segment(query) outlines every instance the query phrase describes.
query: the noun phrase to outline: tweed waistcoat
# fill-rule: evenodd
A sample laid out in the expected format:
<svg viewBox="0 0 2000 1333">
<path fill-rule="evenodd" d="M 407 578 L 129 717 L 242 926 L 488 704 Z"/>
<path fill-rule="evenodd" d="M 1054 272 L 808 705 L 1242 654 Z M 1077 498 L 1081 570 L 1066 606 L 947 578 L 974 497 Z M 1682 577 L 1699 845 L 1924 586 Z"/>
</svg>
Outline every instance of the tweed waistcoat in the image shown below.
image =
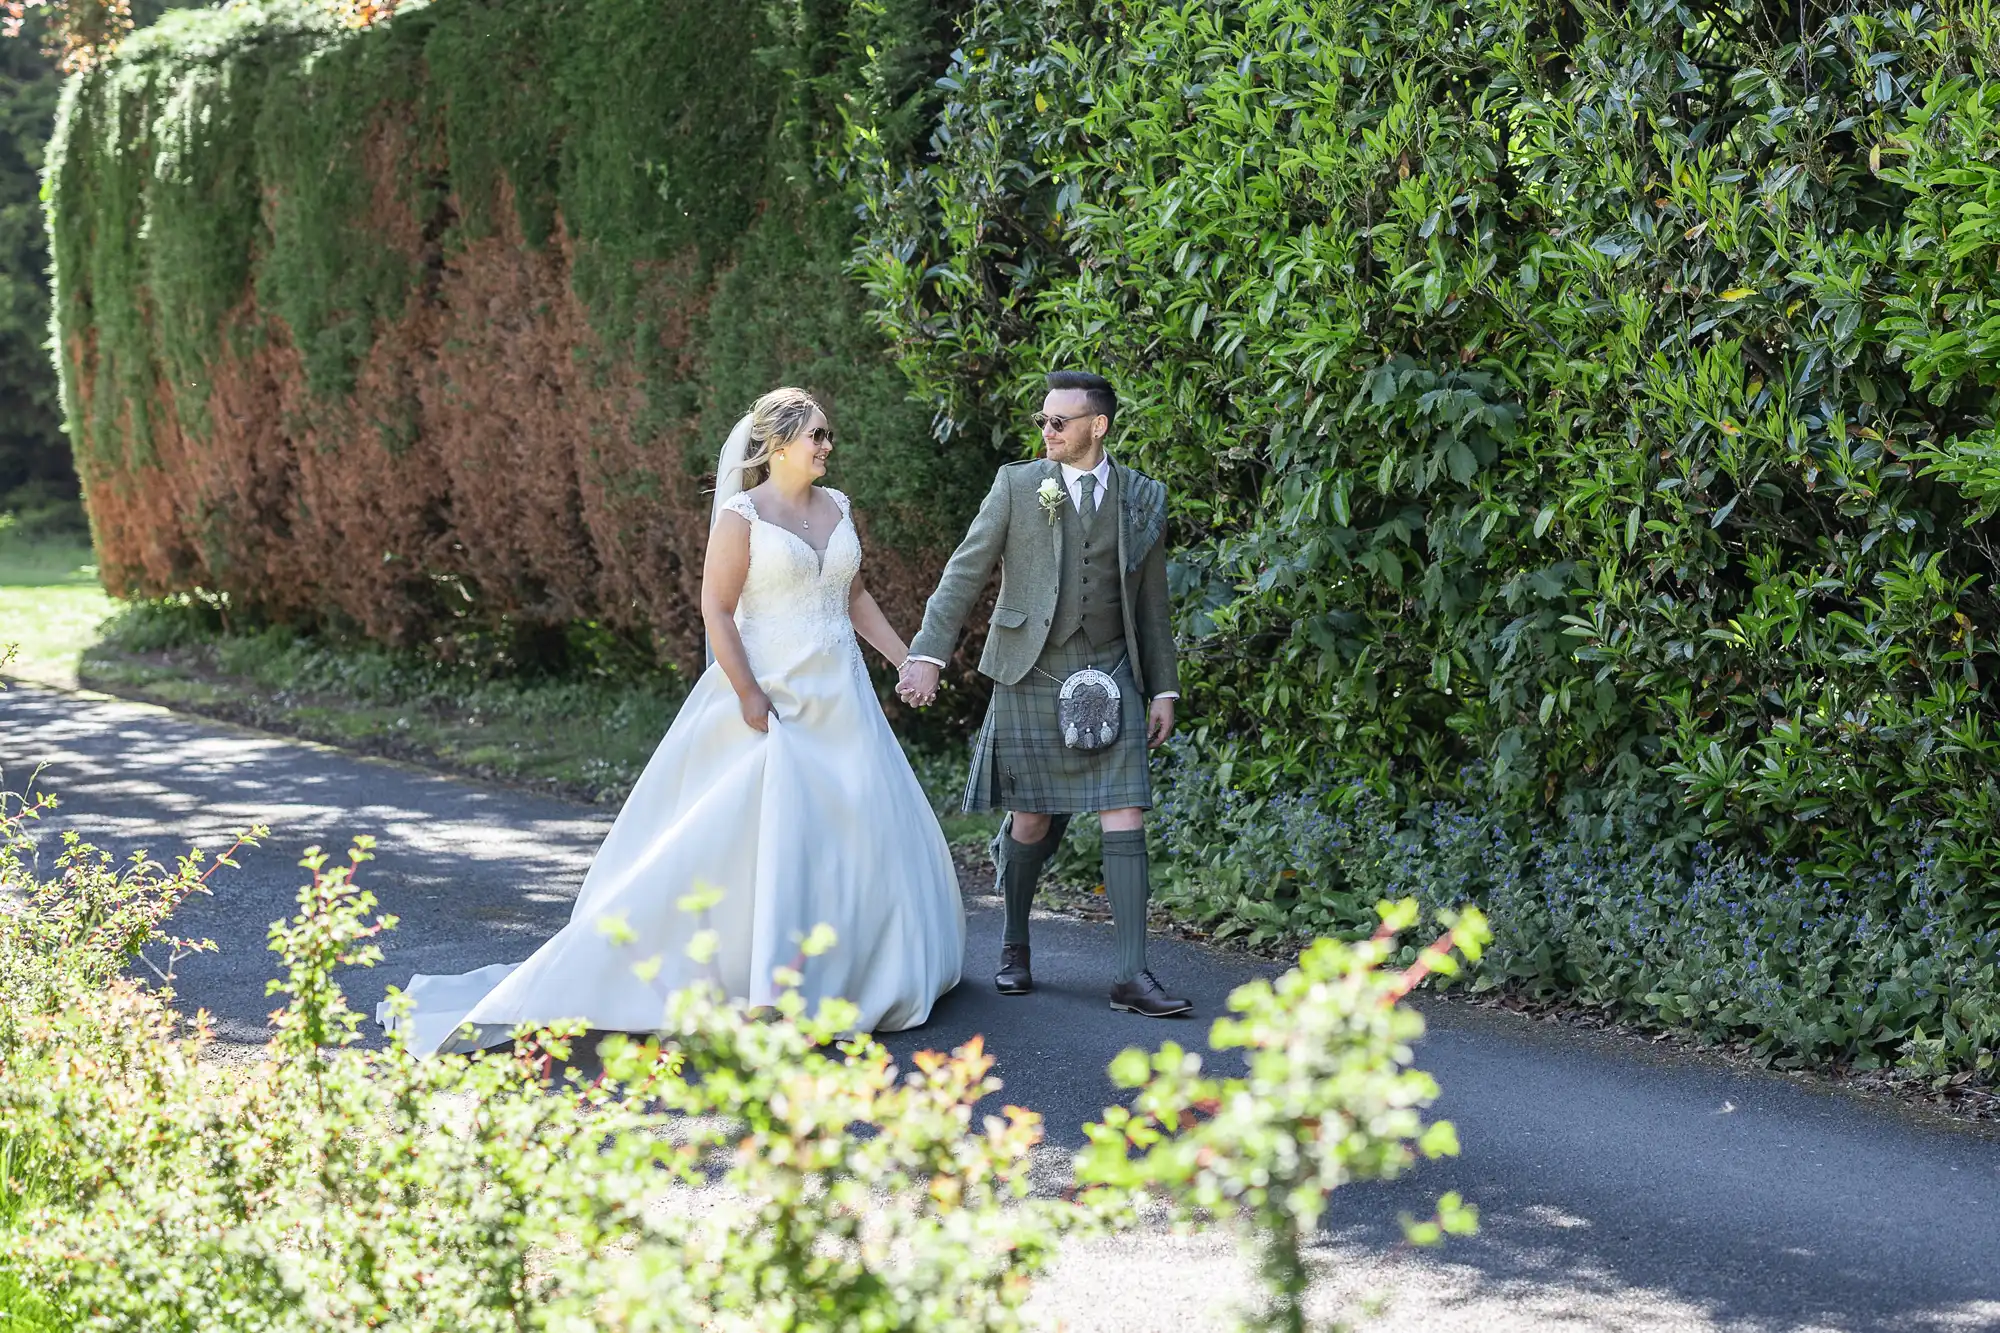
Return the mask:
<svg viewBox="0 0 2000 1333">
<path fill-rule="evenodd" d="M 1063 505 L 1061 521 L 1064 526 L 1060 589 L 1047 642 L 1051 646 L 1061 644 L 1081 629 L 1094 647 L 1122 640 L 1124 631 L 1118 551 L 1118 499 L 1115 485 L 1099 496 L 1095 514 L 1086 521 L 1072 502 Z"/>
</svg>

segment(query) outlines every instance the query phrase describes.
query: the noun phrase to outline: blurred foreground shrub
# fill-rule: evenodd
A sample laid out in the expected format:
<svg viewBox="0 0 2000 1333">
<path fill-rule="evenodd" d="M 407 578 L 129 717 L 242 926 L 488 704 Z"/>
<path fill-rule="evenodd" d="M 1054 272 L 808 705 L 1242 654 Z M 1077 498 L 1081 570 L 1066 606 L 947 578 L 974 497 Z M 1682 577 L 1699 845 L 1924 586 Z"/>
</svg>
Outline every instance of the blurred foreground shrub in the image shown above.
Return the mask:
<svg viewBox="0 0 2000 1333">
<path fill-rule="evenodd" d="M 71 838 L 47 879 L 38 878 L 27 830 L 47 801 L 6 811 L 0 879 L 19 900 L 0 926 L 0 1134 L 38 1183 L 0 1252 L 79 1330 L 511 1329 L 1002 1330 L 1022 1328 L 1022 1307 L 1066 1232 L 1131 1224 L 1145 1195 L 1162 1191 L 1182 1214 L 1241 1216 L 1271 1281 L 1269 1314 L 1297 1304 L 1311 1229 L 1330 1190 L 1456 1148 L 1449 1126 L 1420 1121 L 1436 1085 L 1407 1067 L 1421 1020 L 1397 1001 L 1455 942 L 1476 955 L 1482 930 L 1472 915 L 1407 973 L 1383 968 L 1415 905 L 1392 908 L 1381 936 L 1360 948 L 1325 944 L 1280 982 L 1240 990 L 1218 1044 L 1252 1051 L 1248 1077 L 1208 1081 L 1178 1048 L 1127 1054 L 1114 1071 L 1140 1098 L 1091 1128 L 1076 1199 L 1031 1196 L 1028 1175 L 1040 1118 L 1019 1107 L 984 1110 L 998 1083 L 978 1038 L 899 1070 L 873 1038 L 846 1032 L 854 1011 L 836 1001 L 809 1015 L 796 995 L 751 1014 L 702 986 L 664 997 L 658 1035 L 606 1038 L 594 1082 L 563 1074 L 576 1028 L 519 1033 L 513 1048 L 462 1059 L 413 1060 L 398 1045 L 368 1050 L 334 973 L 378 961 L 377 936 L 395 923 L 352 878 L 372 843 L 360 838 L 344 866 L 311 849 L 297 916 L 270 931 L 286 971 L 267 1058 L 244 1068 L 203 1063 L 207 1018 L 181 1019 L 162 992 L 129 979 L 128 964 L 144 956 L 170 985 L 175 958 L 206 945 L 164 933 L 171 907 L 204 887 L 198 855 L 167 870 L 136 857 L 125 869 Z M 1419 1242 L 1470 1226 L 1470 1213 L 1448 1199 L 1436 1219 L 1410 1225 Z"/>
</svg>

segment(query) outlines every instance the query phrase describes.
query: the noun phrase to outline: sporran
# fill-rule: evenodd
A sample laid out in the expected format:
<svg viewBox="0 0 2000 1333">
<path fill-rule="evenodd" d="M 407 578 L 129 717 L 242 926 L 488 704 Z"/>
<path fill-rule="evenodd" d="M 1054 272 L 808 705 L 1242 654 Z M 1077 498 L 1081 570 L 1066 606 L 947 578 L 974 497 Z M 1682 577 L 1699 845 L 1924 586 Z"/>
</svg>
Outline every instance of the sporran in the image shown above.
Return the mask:
<svg viewBox="0 0 2000 1333">
<path fill-rule="evenodd" d="M 1058 723 L 1065 746 L 1085 753 L 1095 753 L 1108 748 L 1117 740 L 1121 729 L 1121 691 L 1113 676 L 1092 666 L 1075 672 L 1063 680 L 1058 701 Z"/>
</svg>

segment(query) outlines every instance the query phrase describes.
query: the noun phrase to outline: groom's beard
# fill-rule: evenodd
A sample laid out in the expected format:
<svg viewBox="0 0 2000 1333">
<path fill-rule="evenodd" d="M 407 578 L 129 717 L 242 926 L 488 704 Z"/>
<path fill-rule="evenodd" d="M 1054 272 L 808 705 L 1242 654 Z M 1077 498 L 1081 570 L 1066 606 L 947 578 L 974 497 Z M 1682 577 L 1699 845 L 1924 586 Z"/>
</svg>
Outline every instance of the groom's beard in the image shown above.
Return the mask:
<svg viewBox="0 0 2000 1333">
<path fill-rule="evenodd" d="M 1097 460 L 1102 457 L 1102 446 L 1088 443 L 1073 445 L 1065 440 L 1060 440 L 1053 447 L 1045 436 L 1043 443 L 1045 456 L 1051 460 L 1084 470 L 1094 466 Z"/>
</svg>

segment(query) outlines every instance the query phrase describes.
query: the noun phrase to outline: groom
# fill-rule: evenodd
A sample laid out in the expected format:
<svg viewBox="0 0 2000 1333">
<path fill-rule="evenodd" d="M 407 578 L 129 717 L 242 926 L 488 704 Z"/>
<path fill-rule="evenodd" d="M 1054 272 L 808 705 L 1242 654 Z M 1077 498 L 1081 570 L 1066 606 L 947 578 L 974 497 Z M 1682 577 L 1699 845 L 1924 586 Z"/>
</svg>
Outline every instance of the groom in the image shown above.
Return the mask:
<svg viewBox="0 0 2000 1333">
<path fill-rule="evenodd" d="M 997 683 L 974 749 L 964 808 L 1009 811 L 993 847 L 1006 918 L 997 988 L 1009 996 L 1032 991 L 1028 919 L 1037 881 L 1075 813 L 1097 811 L 1103 831 L 1103 875 L 1114 918 L 1118 956 L 1110 1007 L 1152 1017 L 1185 1014 L 1192 1004 L 1168 994 L 1145 966 L 1149 874 L 1143 818 L 1151 803 L 1147 750 L 1166 741 L 1173 729 L 1178 680 L 1165 574 L 1165 486 L 1108 458 L 1103 445 L 1118 412 L 1113 386 L 1095 374 L 1065 371 L 1047 375 L 1044 409 L 1035 416 L 1047 458 L 1003 465 L 964 540 L 949 561 L 902 669 L 898 694 L 915 705 L 929 704 L 964 621 L 997 562 L 1002 580 L 979 669 Z M 1119 688 L 1121 726 L 1110 747 L 1091 752 L 1067 747 L 1057 719 L 1061 686 L 1070 675 L 1091 666 L 1109 674 Z"/>
</svg>

